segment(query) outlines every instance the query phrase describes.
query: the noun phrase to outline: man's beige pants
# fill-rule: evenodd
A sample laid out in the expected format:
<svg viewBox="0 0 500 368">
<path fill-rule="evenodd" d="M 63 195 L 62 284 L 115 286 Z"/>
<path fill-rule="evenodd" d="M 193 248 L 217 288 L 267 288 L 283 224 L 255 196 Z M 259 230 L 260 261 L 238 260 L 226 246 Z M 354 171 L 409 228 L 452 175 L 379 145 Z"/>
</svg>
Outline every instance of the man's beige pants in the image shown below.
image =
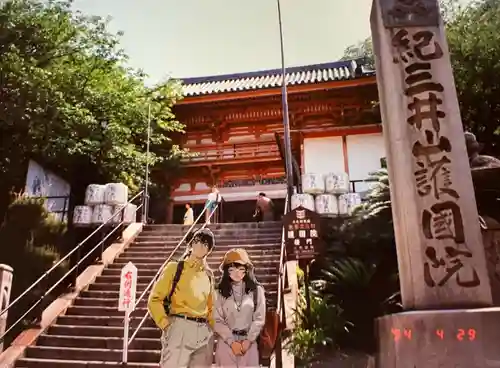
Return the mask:
<svg viewBox="0 0 500 368">
<path fill-rule="evenodd" d="M 163 331 L 161 339 L 162 348 L 161 353 L 160 368 L 204 368 L 211 367 L 213 362 L 214 344 L 213 331 L 207 323 L 200 323 L 173 316 L 171 324 Z"/>
</svg>

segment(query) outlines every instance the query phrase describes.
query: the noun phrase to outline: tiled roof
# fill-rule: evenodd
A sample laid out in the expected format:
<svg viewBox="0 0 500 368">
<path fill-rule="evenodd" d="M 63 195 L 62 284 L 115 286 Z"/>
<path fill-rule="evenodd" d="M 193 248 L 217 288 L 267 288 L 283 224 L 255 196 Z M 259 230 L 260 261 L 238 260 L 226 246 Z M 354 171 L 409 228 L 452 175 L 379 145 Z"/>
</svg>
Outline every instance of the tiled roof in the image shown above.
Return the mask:
<svg viewBox="0 0 500 368">
<path fill-rule="evenodd" d="M 188 78 L 179 78 L 183 83 L 183 92 L 186 97 L 229 92 L 245 91 L 281 87 L 281 69 L 268 70 L 244 73 L 204 77 Z M 287 68 L 287 81 L 288 85 L 314 84 L 339 80 L 345 80 L 374 75 L 374 71 L 368 70 L 358 62 L 352 60 L 335 62 Z"/>
</svg>

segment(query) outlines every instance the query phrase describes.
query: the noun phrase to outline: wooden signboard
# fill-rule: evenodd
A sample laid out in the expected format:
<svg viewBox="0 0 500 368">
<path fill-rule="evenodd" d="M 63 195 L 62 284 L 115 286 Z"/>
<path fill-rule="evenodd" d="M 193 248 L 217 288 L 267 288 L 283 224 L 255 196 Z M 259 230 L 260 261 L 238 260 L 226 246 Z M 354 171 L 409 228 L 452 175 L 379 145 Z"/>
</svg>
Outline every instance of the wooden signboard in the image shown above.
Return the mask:
<svg viewBox="0 0 500 368">
<path fill-rule="evenodd" d="M 284 216 L 283 222 L 286 233 L 285 234 L 287 257 L 288 260 L 311 260 L 321 253 L 322 242 L 319 236 L 320 233 L 321 219 L 320 215 L 315 212 L 300 206 Z"/>
</svg>

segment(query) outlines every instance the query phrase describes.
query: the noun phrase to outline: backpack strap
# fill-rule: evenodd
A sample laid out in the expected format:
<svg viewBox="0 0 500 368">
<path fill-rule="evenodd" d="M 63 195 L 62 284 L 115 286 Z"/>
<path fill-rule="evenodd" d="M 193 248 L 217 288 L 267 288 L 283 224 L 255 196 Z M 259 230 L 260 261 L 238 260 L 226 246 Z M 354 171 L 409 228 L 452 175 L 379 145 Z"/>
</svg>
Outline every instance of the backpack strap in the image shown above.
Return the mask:
<svg viewBox="0 0 500 368">
<path fill-rule="evenodd" d="M 184 265 L 184 261 L 179 261 L 177 265 L 176 272 L 173 279 L 172 284 L 172 286 L 168 297 L 168 301 L 170 302 L 175 292 L 175 290 L 180 279 L 183 271 Z"/>
</svg>

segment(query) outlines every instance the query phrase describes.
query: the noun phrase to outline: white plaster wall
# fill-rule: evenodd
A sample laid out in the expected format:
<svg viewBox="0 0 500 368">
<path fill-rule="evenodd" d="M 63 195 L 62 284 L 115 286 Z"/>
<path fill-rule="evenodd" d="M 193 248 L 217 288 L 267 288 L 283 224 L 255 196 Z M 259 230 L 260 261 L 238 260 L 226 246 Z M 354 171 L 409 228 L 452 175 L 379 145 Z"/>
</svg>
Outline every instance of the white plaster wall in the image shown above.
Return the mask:
<svg viewBox="0 0 500 368">
<path fill-rule="evenodd" d="M 259 192 L 265 192 L 268 197 L 272 199 L 278 199 L 285 198 L 286 194 L 286 184 L 272 184 L 270 185 L 266 185 L 246 186 L 230 188 L 220 188 L 220 193 L 226 202 L 236 201 L 255 200 Z M 172 198 L 176 202 L 181 202 L 201 200 L 206 200 L 208 193 L 204 194 L 190 195 L 178 195 Z"/>
<path fill-rule="evenodd" d="M 382 133 L 376 133 L 372 134 L 352 135 L 347 136 L 347 146 L 350 180 L 363 180 L 368 178 L 370 172 L 376 171 L 381 168 L 381 158 L 386 156 L 384 141 Z M 369 189 L 369 183 L 356 183 L 356 191 L 359 192 Z"/>
<path fill-rule="evenodd" d="M 210 189 L 208 185 L 207 187 L 207 184 L 203 182 L 197 182 L 195 185 L 195 186 L 194 190 L 197 191 L 206 190 Z"/>
<path fill-rule="evenodd" d="M 189 183 L 183 183 L 179 185 L 175 190 L 176 191 L 187 191 L 189 192 L 191 187 Z"/>
<path fill-rule="evenodd" d="M 342 146 L 342 137 L 326 137 L 322 138 L 304 138 L 304 173 L 313 173 L 324 174 L 332 172 L 345 172 L 344 163 L 344 158 Z"/>
</svg>

